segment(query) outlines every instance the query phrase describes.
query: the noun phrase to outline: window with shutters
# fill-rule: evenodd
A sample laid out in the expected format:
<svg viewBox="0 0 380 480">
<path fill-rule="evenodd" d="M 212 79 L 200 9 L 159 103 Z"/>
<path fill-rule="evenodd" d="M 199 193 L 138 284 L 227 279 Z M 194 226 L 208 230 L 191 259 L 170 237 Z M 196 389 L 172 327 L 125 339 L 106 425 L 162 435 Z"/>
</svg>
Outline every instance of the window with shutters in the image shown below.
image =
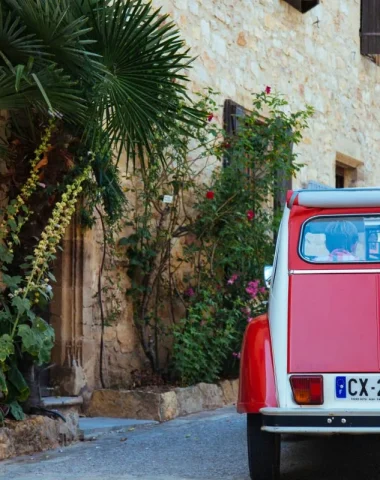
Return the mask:
<svg viewBox="0 0 380 480">
<path fill-rule="evenodd" d="M 361 54 L 369 57 L 379 65 L 380 45 L 380 0 L 361 0 L 361 26 L 360 30 L 361 46 Z"/>
<path fill-rule="evenodd" d="M 237 134 L 241 125 L 244 124 L 244 118 L 248 112 L 244 107 L 231 100 L 226 100 L 224 106 L 223 118 L 224 122 L 224 127 L 226 135 L 225 143 L 229 143 L 233 137 Z M 284 176 L 283 171 L 279 170 L 275 176 L 274 181 L 277 187 L 276 190 L 276 195 L 273 201 L 273 206 L 276 211 L 281 210 L 286 201 L 286 191 L 292 189 L 292 179 L 289 179 Z M 229 165 L 231 161 L 231 157 L 228 153 L 228 148 L 223 160 L 223 166 L 225 167 Z M 289 156 L 291 156 L 293 151 L 293 146 L 291 143 L 288 150 Z M 260 125 L 265 126 L 265 118 L 257 124 Z M 255 172 L 249 171 L 247 173 L 254 177 Z M 263 148 L 261 144 L 258 148 Z"/>
<path fill-rule="evenodd" d="M 320 0 L 284 0 L 290 5 L 295 8 L 302 13 L 306 13 L 307 12 L 316 6 L 320 3 Z"/>
<path fill-rule="evenodd" d="M 233 101 L 229 99 L 224 102 L 223 118 L 224 128 L 226 135 L 226 143 L 228 143 L 230 139 L 236 135 L 239 129 L 239 127 L 244 118 L 246 114 L 245 108 Z M 229 165 L 230 161 L 229 155 L 227 151 L 223 159 L 223 166 Z"/>
</svg>

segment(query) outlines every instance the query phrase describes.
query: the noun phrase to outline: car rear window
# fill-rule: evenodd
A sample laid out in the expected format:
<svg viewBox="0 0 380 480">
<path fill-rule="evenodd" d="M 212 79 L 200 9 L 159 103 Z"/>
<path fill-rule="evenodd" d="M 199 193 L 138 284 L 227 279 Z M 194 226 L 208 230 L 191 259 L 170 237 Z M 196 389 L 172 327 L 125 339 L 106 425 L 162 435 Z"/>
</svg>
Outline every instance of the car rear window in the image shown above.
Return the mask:
<svg viewBox="0 0 380 480">
<path fill-rule="evenodd" d="M 302 258 L 309 262 L 316 263 L 361 263 L 380 262 L 380 215 L 364 216 L 348 216 L 333 216 L 315 217 L 309 220 L 303 225 L 299 248 L 299 252 Z"/>
</svg>

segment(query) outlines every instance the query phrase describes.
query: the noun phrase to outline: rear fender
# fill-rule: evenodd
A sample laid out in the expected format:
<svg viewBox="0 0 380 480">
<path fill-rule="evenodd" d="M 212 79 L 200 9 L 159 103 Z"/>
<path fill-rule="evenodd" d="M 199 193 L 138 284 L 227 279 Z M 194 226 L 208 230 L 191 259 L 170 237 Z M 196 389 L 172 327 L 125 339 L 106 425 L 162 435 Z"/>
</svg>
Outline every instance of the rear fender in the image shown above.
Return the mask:
<svg viewBox="0 0 380 480">
<path fill-rule="evenodd" d="M 268 315 L 264 314 L 256 318 L 248 325 L 244 336 L 241 354 L 239 393 L 237 408 L 239 413 L 258 413 L 261 408 L 278 406 L 275 383 L 272 352 L 269 327 Z"/>
</svg>

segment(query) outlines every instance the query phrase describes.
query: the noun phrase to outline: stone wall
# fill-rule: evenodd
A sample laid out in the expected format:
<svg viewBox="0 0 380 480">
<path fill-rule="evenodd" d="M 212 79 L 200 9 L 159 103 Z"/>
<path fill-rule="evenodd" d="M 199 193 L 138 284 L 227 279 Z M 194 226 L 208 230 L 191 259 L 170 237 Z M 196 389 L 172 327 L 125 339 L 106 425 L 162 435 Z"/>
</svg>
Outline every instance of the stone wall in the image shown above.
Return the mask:
<svg viewBox="0 0 380 480">
<path fill-rule="evenodd" d="M 303 143 L 298 147 L 299 161 L 305 165 L 294 183 L 298 188 L 312 179 L 335 187 L 335 163 L 338 158 L 346 166 L 360 167 L 352 180 L 358 185 L 376 185 L 380 183 L 380 168 L 377 163 L 380 120 L 377 114 L 380 104 L 380 67 L 360 54 L 360 1 L 348 0 L 322 0 L 319 5 L 304 15 L 282 0 L 156 0 L 152 2 L 157 7 L 163 5 L 163 11 L 170 14 L 179 27 L 193 55 L 196 59 L 190 72 L 194 91 L 210 86 L 220 93 L 219 102 L 221 106 L 227 97 L 249 108 L 252 92 L 259 92 L 269 85 L 275 90 L 286 95 L 292 109 L 300 109 L 307 103 L 313 106 L 316 112 Z M 221 108 L 219 120 L 223 117 Z"/>
<path fill-rule="evenodd" d="M 209 86 L 219 92 L 218 101 L 220 108 L 216 121 L 222 122 L 223 102 L 229 98 L 249 109 L 252 92 L 262 91 L 267 85 L 286 96 L 292 110 L 301 109 L 308 103 L 316 109 L 303 142 L 297 148 L 299 160 L 304 166 L 294 181 L 294 187 L 304 186 L 311 180 L 334 186 L 336 163 L 344 168 L 346 186 L 376 185 L 380 183 L 380 165 L 377 161 L 380 132 L 380 118 L 377 114 L 380 106 L 380 67 L 360 54 L 360 0 L 321 0 L 320 5 L 303 15 L 282 0 L 153 0 L 153 4 L 169 14 L 177 24 L 195 60 L 189 72 L 193 93 Z M 101 259 L 101 232 L 99 224 L 93 232 L 87 232 L 81 240 L 73 231 L 68 241 L 83 245 L 82 257 L 78 260 L 82 267 L 82 306 L 76 302 L 76 313 L 71 316 L 72 325 L 66 335 L 64 344 L 59 346 L 62 360 L 69 366 L 66 384 L 73 395 L 100 387 L 99 372 L 100 316 L 96 297 L 99 267 Z M 132 370 L 144 368 L 145 362 L 133 323 L 132 306 L 123 298 L 122 316 L 111 326 L 105 329 L 105 353 L 104 374 L 107 386 L 130 387 Z M 73 281 L 68 291 L 74 295 L 76 287 Z M 125 278 L 125 289 L 129 281 Z M 126 266 L 120 265 L 121 272 Z"/>
</svg>

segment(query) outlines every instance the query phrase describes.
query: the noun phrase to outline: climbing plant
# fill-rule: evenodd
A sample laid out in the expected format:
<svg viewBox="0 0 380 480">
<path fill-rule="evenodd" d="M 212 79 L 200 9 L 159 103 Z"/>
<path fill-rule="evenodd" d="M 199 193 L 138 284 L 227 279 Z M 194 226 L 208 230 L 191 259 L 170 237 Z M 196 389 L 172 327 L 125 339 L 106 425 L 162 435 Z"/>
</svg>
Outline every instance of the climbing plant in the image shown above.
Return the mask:
<svg viewBox="0 0 380 480">
<path fill-rule="evenodd" d="M 131 234 L 121 240 L 129 260 L 128 272 L 132 284 L 129 293 L 135 305 L 135 318 L 144 350 L 154 371 L 168 374 L 186 384 L 202 381 L 213 381 L 221 375 L 236 374 L 240 345 L 247 321 L 265 309 L 266 291 L 261 281 L 263 266 L 272 261 L 274 249 L 274 236 L 278 227 L 278 216 L 273 207 L 273 198 L 282 187 L 277 180 L 279 174 L 284 178 L 291 178 L 300 168 L 293 146 L 298 144 L 312 112 L 310 108 L 290 114 L 285 98 L 267 91 L 253 96 L 252 109 L 247 113 L 238 132 L 232 137 L 227 137 L 214 121 L 215 109 L 211 94 L 200 100 L 209 112 L 207 125 L 195 133 L 196 143 L 174 131 L 172 136 L 163 137 L 164 147 L 157 146 L 169 166 L 163 171 L 156 165 L 134 185 L 141 207 L 136 209 L 133 218 Z M 168 342 L 168 336 L 172 343 L 169 373 L 160 362 L 160 348 Z M 165 204 L 165 194 L 171 196 Z M 214 162 L 212 169 L 208 168 L 210 162 Z M 213 172 L 206 181 L 209 170 Z"/>
</svg>

